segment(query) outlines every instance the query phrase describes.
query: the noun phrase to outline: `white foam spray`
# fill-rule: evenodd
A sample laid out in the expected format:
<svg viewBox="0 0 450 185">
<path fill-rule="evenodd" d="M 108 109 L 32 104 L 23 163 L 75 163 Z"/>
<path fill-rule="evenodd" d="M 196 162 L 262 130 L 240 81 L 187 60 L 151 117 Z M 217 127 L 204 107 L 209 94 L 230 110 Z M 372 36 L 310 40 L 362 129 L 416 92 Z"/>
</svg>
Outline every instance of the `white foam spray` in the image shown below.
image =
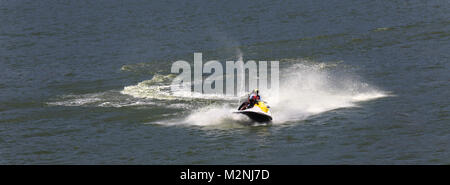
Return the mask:
<svg viewBox="0 0 450 185">
<path fill-rule="evenodd" d="M 358 106 L 357 102 L 371 100 L 388 96 L 387 93 L 358 80 L 358 78 L 354 76 L 341 71 L 333 73 L 331 69 L 324 63 L 310 62 L 303 60 L 298 60 L 298 62 L 286 68 L 281 71 L 280 93 L 278 97 L 274 97 L 272 92 L 261 92 L 262 97 L 271 107 L 273 118 L 273 124 L 280 124 L 307 119 L 309 116 L 318 114 L 335 109 L 341 108 Z M 192 110 L 192 113 L 179 123 L 201 126 L 210 126 L 222 124 L 230 124 L 230 122 L 238 122 L 249 121 L 243 117 L 232 113 L 239 104 L 224 100 L 223 104 L 205 106 Z M 219 99 L 225 98 L 223 97 L 216 97 Z M 212 98 L 206 95 L 204 97 Z"/>
<path fill-rule="evenodd" d="M 340 65 L 314 62 L 300 59 L 290 60 L 289 65 L 280 69 L 280 87 L 279 96 L 275 97 L 271 92 L 260 92 L 262 99 L 270 104 L 273 117 L 273 124 L 282 124 L 306 119 L 310 116 L 326 112 L 334 109 L 358 106 L 358 102 L 371 100 L 388 96 L 390 94 L 361 81 L 357 76 L 336 69 Z M 65 97 L 63 101 L 52 102 L 48 105 L 82 106 L 91 105 L 103 107 L 115 107 L 149 105 L 154 105 L 153 100 L 168 101 L 162 105 L 155 105 L 181 109 L 188 112 L 184 118 L 174 118 L 170 120 L 160 120 L 158 124 L 169 125 L 175 125 L 179 124 L 202 126 L 232 125 L 238 123 L 248 122 L 248 118 L 238 114 L 233 114 L 239 103 L 238 98 L 217 94 L 205 94 L 185 92 L 170 92 L 170 80 L 174 78 L 172 74 L 166 75 L 156 74 L 151 80 L 147 80 L 134 85 L 124 87 L 119 96 L 114 92 Z M 237 50 L 237 59 L 242 60 L 242 52 Z M 192 104 L 193 100 L 197 104 Z M 239 92 L 243 94 L 248 92 Z M 108 97 L 116 97 L 112 99 Z"/>
</svg>

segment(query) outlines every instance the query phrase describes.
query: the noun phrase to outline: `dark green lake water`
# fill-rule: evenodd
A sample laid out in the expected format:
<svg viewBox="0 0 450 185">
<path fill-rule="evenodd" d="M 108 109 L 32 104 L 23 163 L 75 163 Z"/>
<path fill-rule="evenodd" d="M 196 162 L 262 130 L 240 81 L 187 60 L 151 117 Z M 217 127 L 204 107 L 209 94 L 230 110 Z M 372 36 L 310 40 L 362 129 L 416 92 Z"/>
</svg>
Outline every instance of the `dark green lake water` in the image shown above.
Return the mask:
<svg viewBox="0 0 450 185">
<path fill-rule="evenodd" d="M 238 1 L 216 2 L 204 1 L 166 2 L 128 1 L 19 1 L 0 1 L 0 164 L 450 164 L 450 118 L 449 114 L 450 76 L 450 1 L 285 1 L 281 2 L 263 1 Z M 278 101 L 270 101 L 273 97 L 262 95 L 272 107 L 274 122 L 266 125 L 246 125 L 244 120 L 229 113 L 239 104 L 236 100 L 225 100 L 220 97 L 173 97 L 167 91 L 171 64 L 177 60 L 193 61 L 193 52 L 202 52 L 205 60 L 234 60 L 240 55 L 246 60 L 279 60 L 280 64 L 282 98 Z"/>
</svg>

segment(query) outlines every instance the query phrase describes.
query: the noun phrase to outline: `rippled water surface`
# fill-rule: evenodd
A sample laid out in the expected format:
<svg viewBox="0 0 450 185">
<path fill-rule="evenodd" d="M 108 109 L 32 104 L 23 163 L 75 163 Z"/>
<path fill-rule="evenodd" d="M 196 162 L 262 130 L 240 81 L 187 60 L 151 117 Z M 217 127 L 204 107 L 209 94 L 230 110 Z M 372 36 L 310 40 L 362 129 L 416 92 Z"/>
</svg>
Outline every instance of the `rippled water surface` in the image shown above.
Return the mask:
<svg viewBox="0 0 450 185">
<path fill-rule="evenodd" d="M 214 2 L 205 1 L 167 2 L 125 1 L 0 1 L 0 164 L 450 164 L 450 121 L 449 117 L 450 73 L 450 1 L 285 1 L 281 2 L 263 1 L 254 2 L 240 1 Z M 221 96 L 203 95 L 171 94 L 169 85 L 175 75 L 170 73 L 171 64 L 177 60 L 193 61 L 193 52 L 203 52 L 203 60 L 251 60 L 280 61 L 281 98 L 272 97 L 269 92 L 262 92 L 262 96 L 271 105 L 274 119 L 271 124 L 257 125 L 249 124 L 247 119 L 231 113 L 238 105 L 238 100 Z"/>
</svg>

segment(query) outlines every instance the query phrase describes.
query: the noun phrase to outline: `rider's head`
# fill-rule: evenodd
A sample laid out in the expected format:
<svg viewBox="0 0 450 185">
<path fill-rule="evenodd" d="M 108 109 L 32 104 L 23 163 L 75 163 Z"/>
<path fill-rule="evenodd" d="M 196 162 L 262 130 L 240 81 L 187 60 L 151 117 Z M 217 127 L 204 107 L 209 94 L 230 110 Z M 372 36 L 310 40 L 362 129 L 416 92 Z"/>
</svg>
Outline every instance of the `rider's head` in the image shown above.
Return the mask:
<svg viewBox="0 0 450 185">
<path fill-rule="evenodd" d="M 259 90 L 258 89 L 254 89 L 253 92 L 257 94 L 255 95 L 259 95 Z"/>
</svg>

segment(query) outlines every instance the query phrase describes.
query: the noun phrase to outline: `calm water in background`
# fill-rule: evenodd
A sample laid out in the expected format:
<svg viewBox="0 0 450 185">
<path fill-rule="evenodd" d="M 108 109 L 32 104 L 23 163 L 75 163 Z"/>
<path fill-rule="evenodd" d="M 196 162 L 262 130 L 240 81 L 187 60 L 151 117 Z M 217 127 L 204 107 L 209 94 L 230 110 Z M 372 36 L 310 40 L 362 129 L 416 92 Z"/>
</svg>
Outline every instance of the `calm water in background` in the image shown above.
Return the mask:
<svg viewBox="0 0 450 185">
<path fill-rule="evenodd" d="M 269 1 L 252 2 L 230 1 L 217 3 L 202 1 L 177 2 L 115 1 L 0 1 L 0 164 L 450 164 L 449 70 L 450 52 L 450 1 L 288 1 L 280 3 Z M 293 105 L 288 102 L 273 102 L 274 124 L 259 126 L 241 124 L 242 119 L 230 116 L 229 112 L 238 102 L 214 98 L 171 97 L 162 91 L 170 79 L 170 65 L 177 60 L 193 61 L 193 52 L 203 52 L 204 60 L 213 59 L 224 61 L 242 54 L 245 60 L 279 60 L 283 77 L 290 85 L 284 86 L 297 104 Z"/>
</svg>

